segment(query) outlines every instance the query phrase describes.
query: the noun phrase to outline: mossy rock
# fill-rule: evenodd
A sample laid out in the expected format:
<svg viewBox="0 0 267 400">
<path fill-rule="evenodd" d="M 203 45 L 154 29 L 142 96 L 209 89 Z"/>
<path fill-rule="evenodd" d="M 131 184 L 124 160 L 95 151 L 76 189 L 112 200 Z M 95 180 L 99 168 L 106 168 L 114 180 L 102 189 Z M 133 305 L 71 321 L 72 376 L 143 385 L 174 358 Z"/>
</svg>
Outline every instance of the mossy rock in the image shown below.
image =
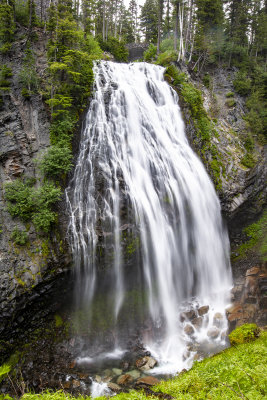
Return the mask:
<svg viewBox="0 0 267 400">
<path fill-rule="evenodd" d="M 230 333 L 229 338 L 231 346 L 232 345 L 237 345 L 253 341 L 257 338 L 259 337 L 260 330 L 258 326 L 255 324 L 245 324 L 241 326 L 240 326 Z"/>
</svg>

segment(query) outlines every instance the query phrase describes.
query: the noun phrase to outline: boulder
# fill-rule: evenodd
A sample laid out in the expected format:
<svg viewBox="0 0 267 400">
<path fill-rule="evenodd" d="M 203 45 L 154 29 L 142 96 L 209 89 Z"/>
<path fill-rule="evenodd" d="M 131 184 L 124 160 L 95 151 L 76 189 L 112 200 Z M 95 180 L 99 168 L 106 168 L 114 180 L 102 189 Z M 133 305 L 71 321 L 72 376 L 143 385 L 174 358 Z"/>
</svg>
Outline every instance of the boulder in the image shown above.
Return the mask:
<svg viewBox="0 0 267 400">
<path fill-rule="evenodd" d="M 202 325 L 203 320 L 202 317 L 197 317 L 192 320 L 192 324 L 197 328 L 200 328 Z"/>
<path fill-rule="evenodd" d="M 184 328 L 184 332 L 188 335 L 190 336 L 194 333 L 194 329 L 191 325 L 187 324 Z"/>
<path fill-rule="evenodd" d="M 208 313 L 209 309 L 209 308 L 208 304 L 207 306 L 203 306 L 198 309 L 198 314 L 199 316 L 203 316 L 203 315 Z"/>
<path fill-rule="evenodd" d="M 136 361 L 136 367 L 141 370 L 143 371 L 147 371 L 153 368 L 157 363 L 157 362 L 153 357 L 149 356 L 146 356 L 141 358 Z"/>
<path fill-rule="evenodd" d="M 146 377 L 142 377 L 138 379 L 136 383 L 137 383 L 137 385 L 143 384 L 145 385 L 152 386 L 160 383 L 160 382 L 157 378 L 150 376 L 144 376 Z"/>
<path fill-rule="evenodd" d="M 218 337 L 220 333 L 220 330 L 215 326 L 214 326 L 210 328 L 207 333 L 208 334 L 206 335 L 212 339 L 214 339 Z"/>
<path fill-rule="evenodd" d="M 214 326 L 218 327 L 218 328 L 222 326 L 223 322 L 223 318 L 224 318 L 222 314 L 218 312 L 214 314 L 213 322 Z"/>
<path fill-rule="evenodd" d="M 119 392 L 121 389 L 121 387 L 117 384 L 112 382 L 108 382 L 110 383 L 107 383 L 108 388 L 113 391 L 115 392 Z"/>
<path fill-rule="evenodd" d="M 135 379 L 129 374 L 125 374 L 120 376 L 119 377 L 117 380 L 117 384 L 120 385 L 124 386 L 127 385 Z"/>
</svg>

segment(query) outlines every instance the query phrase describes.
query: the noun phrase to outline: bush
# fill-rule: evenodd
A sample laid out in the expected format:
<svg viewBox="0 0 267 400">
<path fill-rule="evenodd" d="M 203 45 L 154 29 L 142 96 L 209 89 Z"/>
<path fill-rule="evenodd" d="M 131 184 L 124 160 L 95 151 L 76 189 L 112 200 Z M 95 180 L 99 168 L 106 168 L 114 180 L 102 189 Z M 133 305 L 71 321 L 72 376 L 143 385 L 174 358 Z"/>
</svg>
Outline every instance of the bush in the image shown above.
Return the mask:
<svg viewBox="0 0 267 400">
<path fill-rule="evenodd" d="M 243 96 L 247 96 L 250 93 L 251 89 L 251 80 L 247 75 L 247 74 L 243 72 L 238 72 L 235 79 L 233 82 L 234 87 L 237 93 L 238 93 Z"/>
<path fill-rule="evenodd" d="M 101 37 L 98 37 L 97 39 L 102 50 L 105 51 L 110 52 L 114 57 L 116 61 L 121 62 L 127 62 L 129 54 L 128 50 L 125 46 L 124 42 L 120 42 L 117 38 L 113 37 L 109 37 L 105 42 Z"/>
<path fill-rule="evenodd" d="M 39 163 L 41 171 L 47 176 L 55 177 L 59 177 L 63 174 L 67 173 L 71 169 L 72 165 L 71 163 L 72 157 L 72 153 L 69 147 L 61 147 L 57 145 L 52 145 Z"/>
<path fill-rule="evenodd" d="M 227 99 L 225 103 L 227 107 L 228 106 L 230 108 L 234 107 L 236 104 L 236 100 L 232 98 L 228 98 L 230 99 Z"/>
<path fill-rule="evenodd" d="M 234 97 L 234 93 L 232 92 L 228 92 L 226 95 L 227 99 L 228 98 Z"/>
<path fill-rule="evenodd" d="M 27 3 L 22 0 L 16 0 L 15 3 L 15 18 L 18 23 L 25 26 L 28 26 L 28 14 Z"/>
<path fill-rule="evenodd" d="M 71 115 L 67 113 L 66 112 L 62 118 L 63 119 L 58 119 L 52 122 L 50 126 L 50 140 L 52 145 L 56 145 L 56 144 L 65 146 L 70 145 L 75 124 L 75 119 L 71 117 Z"/>
<path fill-rule="evenodd" d="M 206 73 L 203 78 L 202 81 L 203 79 L 203 83 L 206 88 L 209 88 L 210 87 L 211 79 L 211 78 L 209 73 Z"/>
<path fill-rule="evenodd" d="M 232 345 L 237 345 L 242 344 L 253 341 L 254 340 L 259 337 L 260 330 L 256 324 L 245 324 L 237 328 L 229 334 L 229 338 L 231 346 Z"/>
<path fill-rule="evenodd" d="M 169 50 L 169 51 L 173 51 L 174 49 L 174 42 L 173 38 L 167 38 L 163 40 L 160 45 L 160 52 L 163 53 Z"/>
<path fill-rule="evenodd" d="M 153 61 L 156 57 L 157 51 L 157 47 L 155 45 L 151 44 L 150 44 L 148 48 L 144 53 L 144 61 L 149 62 Z"/>
<path fill-rule="evenodd" d="M 167 51 L 163 53 L 160 53 L 157 60 L 157 64 L 159 64 L 163 66 L 166 66 L 172 62 L 176 61 L 177 57 L 177 56 L 176 52 L 172 50 L 173 51 Z"/>
<path fill-rule="evenodd" d="M 28 241 L 28 236 L 26 231 L 21 231 L 16 227 L 13 231 L 11 235 L 11 238 L 15 244 L 22 246 L 24 246 Z"/>
<path fill-rule="evenodd" d="M 47 233 L 51 227 L 51 224 L 55 222 L 57 214 L 51 209 L 61 196 L 61 190 L 52 183 L 48 182 L 44 183 L 40 188 L 33 187 L 34 182 L 31 180 L 26 180 L 25 184 L 19 179 L 11 183 L 6 184 L 5 189 L 5 198 L 8 202 L 7 207 L 9 212 L 13 217 L 17 217 L 24 221 L 31 221 L 37 230 Z"/>
</svg>

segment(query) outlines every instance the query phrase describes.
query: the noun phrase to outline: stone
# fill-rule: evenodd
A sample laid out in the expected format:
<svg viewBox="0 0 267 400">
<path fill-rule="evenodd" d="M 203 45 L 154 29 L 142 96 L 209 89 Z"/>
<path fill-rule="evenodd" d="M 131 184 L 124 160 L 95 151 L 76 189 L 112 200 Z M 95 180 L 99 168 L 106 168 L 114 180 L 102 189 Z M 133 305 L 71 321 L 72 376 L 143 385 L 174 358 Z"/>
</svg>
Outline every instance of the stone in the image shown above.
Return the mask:
<svg viewBox="0 0 267 400">
<path fill-rule="evenodd" d="M 146 356 L 141 358 L 136 361 L 136 367 L 141 370 L 144 371 L 148 371 L 150 369 L 154 368 L 154 367 L 157 363 L 157 362 L 153 357 L 149 356 Z"/>
<path fill-rule="evenodd" d="M 73 380 L 72 383 L 73 388 L 77 388 L 80 387 L 81 384 L 80 381 L 76 380 Z"/>
<path fill-rule="evenodd" d="M 246 271 L 246 276 L 258 275 L 257 274 L 259 273 L 260 269 L 259 267 L 255 266 L 251 268 Z"/>
<path fill-rule="evenodd" d="M 199 316 L 203 316 L 203 315 L 208 313 L 209 309 L 209 308 L 208 304 L 207 306 L 203 306 L 198 309 L 198 314 Z"/>
<path fill-rule="evenodd" d="M 133 377 L 133 379 L 138 379 L 141 375 L 140 371 L 136 370 L 131 370 L 133 371 L 130 371 L 127 373 Z"/>
<path fill-rule="evenodd" d="M 129 374 L 123 374 L 125 375 L 121 375 L 117 380 L 117 384 L 120 385 L 124 386 L 127 385 L 135 379 Z"/>
<path fill-rule="evenodd" d="M 189 310 L 191 311 L 184 312 L 180 315 L 183 317 L 184 317 L 189 320 L 192 320 L 197 317 L 197 315 L 195 311 L 193 310 Z"/>
<path fill-rule="evenodd" d="M 121 387 L 117 384 L 112 382 L 108 382 L 107 385 L 109 389 L 115 392 L 119 392 L 121 389 Z"/>
<path fill-rule="evenodd" d="M 212 339 L 214 339 L 218 337 L 220 333 L 220 330 L 215 326 L 213 327 L 212 327 L 208 330 L 207 335 L 209 337 Z"/>
<path fill-rule="evenodd" d="M 112 371 L 115 376 L 118 376 L 122 374 L 122 370 L 117 368 L 113 368 Z"/>
<path fill-rule="evenodd" d="M 102 381 L 101 376 L 97 375 L 94 377 L 94 379 L 97 383 L 101 383 Z"/>
<path fill-rule="evenodd" d="M 213 320 L 213 324 L 217 327 L 218 327 L 218 328 L 222 326 L 223 322 L 223 315 L 220 313 L 218 312 L 214 314 Z"/>
<path fill-rule="evenodd" d="M 195 327 L 200 328 L 202 325 L 203 320 L 202 317 L 196 317 L 198 318 L 194 318 L 192 321 L 192 323 Z"/>
<path fill-rule="evenodd" d="M 194 333 L 194 329 L 191 325 L 187 324 L 184 328 L 184 332 L 188 335 L 190 336 Z"/>
<path fill-rule="evenodd" d="M 136 383 L 137 383 L 137 385 L 143 384 L 145 385 L 152 386 L 160 383 L 160 382 L 157 378 L 150 376 L 144 376 L 146 377 L 142 377 L 138 379 Z"/>
<path fill-rule="evenodd" d="M 71 383 L 70 381 L 67 381 L 62 384 L 62 385 L 64 389 L 70 389 Z"/>
</svg>

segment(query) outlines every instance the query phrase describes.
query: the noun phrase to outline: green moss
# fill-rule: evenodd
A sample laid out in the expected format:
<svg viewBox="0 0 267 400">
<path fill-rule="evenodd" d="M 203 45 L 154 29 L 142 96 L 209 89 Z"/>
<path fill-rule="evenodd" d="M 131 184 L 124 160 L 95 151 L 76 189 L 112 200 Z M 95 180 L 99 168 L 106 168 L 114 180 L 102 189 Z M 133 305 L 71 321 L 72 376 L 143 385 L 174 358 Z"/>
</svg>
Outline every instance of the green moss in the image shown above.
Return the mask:
<svg viewBox="0 0 267 400">
<path fill-rule="evenodd" d="M 247 240 L 242 244 L 235 250 L 239 254 L 239 258 L 240 257 L 246 256 L 248 252 L 252 250 L 258 252 L 263 262 L 267 261 L 267 210 L 265 210 L 262 216 L 257 222 L 250 225 L 243 230 L 247 237 Z"/>
<path fill-rule="evenodd" d="M 231 345 L 237 345 L 253 341 L 254 340 L 259 336 L 260 330 L 256 324 L 246 324 L 237 328 L 233 331 L 230 333 L 229 338 Z"/>
<path fill-rule="evenodd" d="M 61 317 L 57 314 L 54 315 L 55 324 L 56 328 L 59 328 L 63 326 L 63 321 Z"/>
</svg>

